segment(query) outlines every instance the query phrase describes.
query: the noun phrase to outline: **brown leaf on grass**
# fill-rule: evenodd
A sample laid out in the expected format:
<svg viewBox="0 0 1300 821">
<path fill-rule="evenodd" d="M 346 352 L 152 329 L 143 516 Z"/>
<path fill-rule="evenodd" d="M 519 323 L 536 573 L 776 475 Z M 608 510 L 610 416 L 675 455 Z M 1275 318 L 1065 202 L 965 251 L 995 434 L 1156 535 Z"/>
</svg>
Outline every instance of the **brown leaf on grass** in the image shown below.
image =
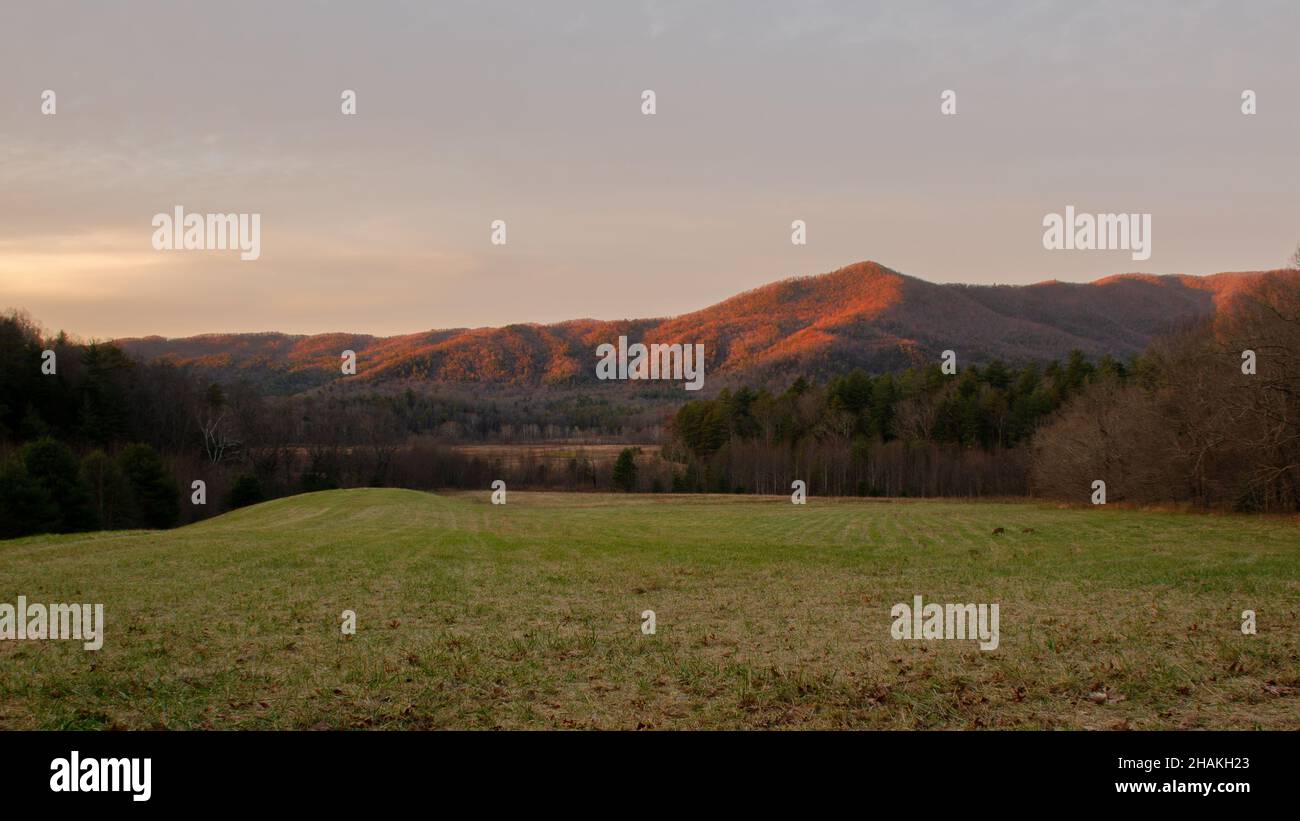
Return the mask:
<svg viewBox="0 0 1300 821">
<path fill-rule="evenodd" d="M 1111 691 L 1105 687 L 1092 691 L 1088 696 L 1089 700 L 1097 704 L 1111 704 L 1121 702 L 1126 700 L 1126 696 Z"/>
</svg>

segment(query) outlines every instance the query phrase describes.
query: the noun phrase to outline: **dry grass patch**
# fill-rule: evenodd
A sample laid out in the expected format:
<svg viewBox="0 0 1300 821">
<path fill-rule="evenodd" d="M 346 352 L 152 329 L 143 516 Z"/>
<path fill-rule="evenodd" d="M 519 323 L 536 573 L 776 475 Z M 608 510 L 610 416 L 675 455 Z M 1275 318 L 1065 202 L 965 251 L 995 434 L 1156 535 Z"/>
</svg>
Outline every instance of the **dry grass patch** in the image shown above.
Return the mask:
<svg viewBox="0 0 1300 821">
<path fill-rule="evenodd" d="M 0 642 L 0 728 L 1057 728 L 1300 728 L 1300 533 L 1294 520 L 1108 509 L 1061 509 L 1036 504 L 813 499 L 802 508 L 784 498 L 512 493 L 508 506 L 490 506 L 487 493 L 441 496 L 398 490 L 346 490 L 282 499 L 175 531 L 41 537 L 0 543 L 0 600 L 103 602 L 108 623 L 104 648 L 95 654 L 72 642 Z M 890 606 L 920 593 L 927 601 L 999 603 L 1002 646 L 982 653 L 972 641 L 903 642 L 890 639 Z M 1239 627 L 1242 609 L 1258 611 L 1259 635 L 1242 636 Z M 349 608 L 358 614 L 358 635 L 340 636 L 339 614 Z M 657 635 L 641 635 L 640 612 L 657 612 Z"/>
</svg>

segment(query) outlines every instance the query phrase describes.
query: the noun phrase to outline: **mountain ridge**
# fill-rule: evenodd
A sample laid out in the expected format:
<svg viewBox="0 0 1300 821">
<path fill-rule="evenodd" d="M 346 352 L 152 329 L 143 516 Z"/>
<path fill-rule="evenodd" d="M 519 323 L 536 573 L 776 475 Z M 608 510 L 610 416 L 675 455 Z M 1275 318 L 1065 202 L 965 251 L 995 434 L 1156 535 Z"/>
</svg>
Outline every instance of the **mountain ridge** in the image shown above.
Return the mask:
<svg viewBox="0 0 1300 821">
<path fill-rule="evenodd" d="M 244 376 L 291 391 L 308 389 L 341 378 L 339 358 L 343 349 L 357 352 L 359 381 L 370 382 L 414 380 L 437 383 L 489 383 L 506 385 L 575 384 L 594 382 L 595 348 L 622 335 L 646 343 L 704 343 L 708 375 L 761 380 L 783 374 L 822 376 L 858 367 L 877 372 L 917 364 L 951 348 L 966 363 L 998 358 L 1010 362 L 1059 359 L 1076 347 L 1092 357 L 1108 354 L 1123 357 L 1139 352 L 1160 331 L 1212 314 L 1226 297 L 1265 272 L 1226 272 L 1204 276 L 1181 274 L 1115 274 L 1087 283 L 1040 282 L 1029 285 L 977 285 L 929 282 L 867 260 L 821 274 L 795 276 L 754 288 L 698 310 L 670 317 L 619 320 L 573 319 L 555 323 L 519 323 L 498 327 L 439 329 L 387 337 L 343 332 L 292 335 L 275 332 L 200 335 L 171 339 L 155 336 L 118 339 L 114 342 L 136 356 Z"/>
</svg>

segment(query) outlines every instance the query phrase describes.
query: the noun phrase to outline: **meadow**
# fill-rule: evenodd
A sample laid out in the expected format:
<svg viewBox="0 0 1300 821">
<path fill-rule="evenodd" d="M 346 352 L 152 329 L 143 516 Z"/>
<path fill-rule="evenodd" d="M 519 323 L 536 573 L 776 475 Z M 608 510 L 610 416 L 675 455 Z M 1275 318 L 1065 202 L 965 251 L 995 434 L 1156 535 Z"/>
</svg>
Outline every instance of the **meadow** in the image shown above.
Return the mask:
<svg viewBox="0 0 1300 821">
<path fill-rule="evenodd" d="M 669 728 L 1085 728 L 1089 729 L 1300 728 L 1300 522 L 1293 518 L 1069 507 L 1030 502 L 822 499 L 797 507 L 787 497 L 509 493 L 507 505 L 490 505 L 488 491 L 436 495 L 392 488 L 329 491 L 279 499 L 171 531 L 126 531 L 23 538 L 0 543 L 0 600 L 104 603 L 106 628 L 103 649 L 87 652 L 77 641 L 0 641 L 0 729 Z M 892 638 L 890 608 L 919 594 L 927 601 L 1000 604 L 1000 645 L 986 653 L 973 641 L 900 641 Z M 1257 613 L 1257 634 L 1242 634 L 1242 610 Z M 355 636 L 339 630 L 345 609 L 357 613 Z M 656 633 L 641 632 L 644 610 L 655 611 Z"/>
</svg>

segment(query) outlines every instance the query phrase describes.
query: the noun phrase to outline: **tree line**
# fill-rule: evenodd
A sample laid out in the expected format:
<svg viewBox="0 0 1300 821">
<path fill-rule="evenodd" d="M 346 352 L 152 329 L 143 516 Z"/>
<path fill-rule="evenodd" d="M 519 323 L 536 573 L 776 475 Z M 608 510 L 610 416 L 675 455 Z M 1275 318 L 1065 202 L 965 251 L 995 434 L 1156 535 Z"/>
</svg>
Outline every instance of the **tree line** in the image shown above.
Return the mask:
<svg viewBox="0 0 1300 821">
<path fill-rule="evenodd" d="M 801 377 L 781 393 L 746 386 L 684 405 L 670 422 L 671 454 L 687 464 L 676 486 L 681 491 L 785 493 L 793 479 L 804 479 L 815 492 L 837 495 L 906 496 L 975 495 L 1023 495 L 1029 487 L 1025 447 L 1042 421 L 1101 374 L 1124 377 L 1133 366 L 1107 356 L 1092 364 L 1080 351 L 1073 351 L 1066 361 L 1012 367 L 996 359 L 983 366 L 969 365 L 945 375 L 941 363 L 873 376 L 859 369 L 818 386 Z"/>
<path fill-rule="evenodd" d="M 1107 500 L 1145 504 L 1178 503 L 1204 508 L 1286 512 L 1300 511 L 1300 270 L 1268 273 L 1252 286 L 1229 296 L 1212 318 L 1156 340 L 1142 359 L 1142 366 L 1128 378 L 1097 379 L 1034 436 L 1030 490 L 1039 496 L 1075 499 L 1081 485 L 1098 478 L 1106 482 Z"/>
<path fill-rule="evenodd" d="M 666 492 L 789 493 L 793 480 L 804 479 L 811 494 L 901 496 L 1038 496 L 1085 504 L 1094 480 L 1106 481 L 1109 502 L 1168 503 L 1248 511 L 1300 511 L 1300 271 L 1272 273 L 1222 300 L 1213 318 L 1162 335 L 1141 355 L 1122 362 L 1104 356 L 1093 362 L 1076 350 L 1062 362 L 962 364 L 950 375 L 939 364 L 874 375 L 858 370 L 819 384 L 800 378 L 784 388 L 739 386 L 680 406 L 618 404 L 607 398 L 565 395 L 482 400 L 389 388 L 347 391 L 329 387 L 290 397 L 269 396 L 248 382 L 216 383 L 168 362 L 133 360 L 114 345 L 46 335 L 24 314 L 0 315 L 0 538 L 32 533 L 132 527 L 167 527 L 278 496 L 340 487 L 485 488 L 497 478 L 516 488 Z M 629 441 L 628 430 L 641 442 L 661 441 L 660 450 L 624 448 L 616 459 L 577 447 L 568 459 L 547 459 L 524 447 L 509 457 L 461 453 L 456 443 L 564 439 Z M 206 505 L 189 504 L 194 481 L 204 482 Z M 41 371 L 46 350 L 55 353 L 55 373 Z"/>
<path fill-rule="evenodd" d="M 1093 480 L 1106 482 L 1109 503 L 1175 504 L 1244 511 L 1300 511 L 1300 270 L 1270 272 L 1239 291 L 1223 296 L 1213 317 L 1176 328 L 1156 338 L 1144 353 L 1122 363 L 1106 355 L 1093 363 L 1076 350 L 1063 362 L 1012 367 L 998 361 L 945 374 L 939 364 L 873 376 L 858 370 L 816 386 L 801 377 L 781 393 L 746 386 L 683 405 L 670 422 L 667 454 L 686 468 L 673 476 L 675 491 L 788 493 L 793 479 L 805 480 L 811 494 L 886 496 L 1036 496 L 1078 503 L 1089 501 Z"/>
<path fill-rule="evenodd" d="M 343 487 L 482 488 L 501 478 L 513 487 L 582 490 L 636 489 L 626 465 L 616 477 L 613 463 L 576 448 L 573 456 L 560 465 L 528 453 L 517 459 L 468 455 L 453 449 L 456 443 L 507 443 L 520 440 L 625 441 L 629 433 L 641 442 L 657 438 L 663 413 L 649 406 L 585 395 L 507 396 L 476 400 L 452 391 L 433 396 L 408 389 L 374 388 L 343 390 L 330 387 L 291 397 L 271 395 L 247 380 L 215 383 L 198 371 L 163 361 L 139 361 L 112 344 L 76 341 L 65 334 L 47 335 L 24 313 L 0 315 L 0 538 L 47 532 L 75 532 L 101 528 L 168 527 L 283 495 Z M 202 482 L 203 504 L 192 504 L 195 481 Z M 45 371 L 46 351 L 53 353 L 52 372 Z"/>
</svg>

